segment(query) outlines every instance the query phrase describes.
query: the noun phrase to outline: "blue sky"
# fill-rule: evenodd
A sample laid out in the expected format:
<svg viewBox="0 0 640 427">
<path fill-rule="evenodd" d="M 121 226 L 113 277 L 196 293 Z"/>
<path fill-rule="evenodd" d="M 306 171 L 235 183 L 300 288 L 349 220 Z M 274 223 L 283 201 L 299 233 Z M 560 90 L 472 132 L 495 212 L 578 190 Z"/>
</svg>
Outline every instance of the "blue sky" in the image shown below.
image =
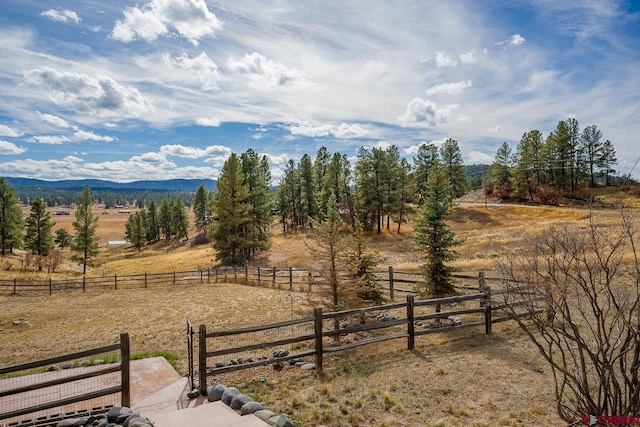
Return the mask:
<svg viewBox="0 0 640 427">
<path fill-rule="evenodd" d="M 95 178 L 126 182 L 143 179 L 217 178 L 225 159 L 233 152 L 240 154 L 250 148 L 269 157 L 276 184 L 289 158 L 297 162 L 305 152 L 313 157 L 321 145 L 354 158 L 359 147 L 396 145 L 410 160 L 421 143 L 455 138 L 460 143 L 465 163 L 490 163 L 503 140 L 515 147 L 524 132 L 537 128 L 546 136 L 561 121 L 574 116 L 583 128 L 594 123 L 617 149 L 620 173 L 629 173 L 640 156 L 640 2 L 607 0 L 451 1 L 404 0 L 399 2 L 369 1 L 142 0 L 138 1 L 66 0 L 7 0 L 0 3 L 0 175 L 53 180 Z M 640 176 L 640 165 L 632 173 Z"/>
</svg>

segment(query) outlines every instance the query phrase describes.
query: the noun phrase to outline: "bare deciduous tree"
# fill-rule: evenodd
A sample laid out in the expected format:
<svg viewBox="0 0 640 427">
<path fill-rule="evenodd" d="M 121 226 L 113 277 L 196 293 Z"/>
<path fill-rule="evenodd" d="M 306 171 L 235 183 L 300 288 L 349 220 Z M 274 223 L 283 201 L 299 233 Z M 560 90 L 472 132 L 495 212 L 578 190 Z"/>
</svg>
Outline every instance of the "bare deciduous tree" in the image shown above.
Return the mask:
<svg viewBox="0 0 640 427">
<path fill-rule="evenodd" d="M 620 220 L 613 224 L 591 219 L 587 227 L 567 226 L 548 230 L 542 237 L 500 263 L 500 270 L 506 279 L 518 281 L 509 285 L 511 292 L 505 294 L 507 309 L 550 365 L 554 379 L 558 415 L 568 423 L 589 415 L 637 415 L 640 411 L 640 380 L 638 373 L 640 362 L 640 263 L 638 259 L 638 225 L 636 216 L 628 212 L 621 212 Z M 524 310 L 531 316 L 521 318 L 516 315 Z M 537 302 L 534 295 L 543 296 L 543 303 Z"/>
</svg>

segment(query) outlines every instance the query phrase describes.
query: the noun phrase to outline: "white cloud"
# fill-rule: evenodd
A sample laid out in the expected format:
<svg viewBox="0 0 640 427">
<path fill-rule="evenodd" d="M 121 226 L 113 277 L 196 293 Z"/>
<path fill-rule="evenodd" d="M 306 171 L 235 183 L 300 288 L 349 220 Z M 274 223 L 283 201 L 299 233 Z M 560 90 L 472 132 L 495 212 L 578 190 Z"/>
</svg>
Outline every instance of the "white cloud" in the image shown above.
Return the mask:
<svg viewBox="0 0 640 427">
<path fill-rule="evenodd" d="M 465 163 L 470 164 L 490 164 L 494 162 L 494 157 L 488 154 L 476 151 L 471 151 L 466 157 Z"/>
<path fill-rule="evenodd" d="M 40 15 L 45 16 L 53 20 L 59 22 L 65 22 L 72 21 L 76 23 L 80 23 L 81 19 L 76 12 L 70 10 L 50 9 L 42 12 Z"/>
<path fill-rule="evenodd" d="M 173 28 L 181 36 L 187 39 L 194 45 L 198 45 L 201 38 L 215 36 L 216 31 L 222 31 L 222 25 L 214 13 L 208 10 L 205 0 L 152 0 L 140 8 L 136 7 L 128 7 L 123 11 L 124 19 L 116 21 L 112 33 L 114 39 L 124 42 L 130 42 L 137 39 L 149 41 L 155 40 L 160 36 L 169 35 L 169 28 Z"/>
<path fill-rule="evenodd" d="M 196 124 L 200 126 L 207 127 L 219 127 L 220 125 L 220 121 L 218 118 L 212 117 L 200 117 L 195 120 Z"/>
<path fill-rule="evenodd" d="M 526 40 L 524 37 L 519 34 L 512 34 L 509 39 L 498 42 L 496 45 L 503 45 L 507 44 L 511 45 L 518 46 L 524 43 Z"/>
<path fill-rule="evenodd" d="M 113 137 L 100 135 L 94 133 L 90 131 L 76 130 L 73 135 L 75 141 L 80 141 L 85 140 L 96 141 L 107 142 L 111 142 L 115 140 Z"/>
<path fill-rule="evenodd" d="M 117 125 L 117 124 L 109 122 L 107 122 L 103 124 L 104 127 L 109 128 L 111 129 L 119 127 Z"/>
<path fill-rule="evenodd" d="M 207 147 L 204 149 L 186 146 L 179 144 L 173 145 L 165 145 L 160 148 L 160 153 L 165 156 L 170 156 L 193 159 L 196 159 L 204 157 L 210 157 L 218 160 L 219 158 L 226 159 L 231 155 L 232 151 L 230 148 L 223 146 L 216 145 Z"/>
<path fill-rule="evenodd" d="M 477 58 L 474 53 L 474 52 L 471 51 L 466 53 L 459 56 L 460 62 L 464 64 L 471 64 L 476 63 L 478 59 Z"/>
<path fill-rule="evenodd" d="M 131 157 L 130 161 L 135 162 L 146 163 L 151 164 L 171 166 L 176 166 L 175 163 L 168 161 L 164 155 L 165 154 L 154 152 L 143 153 L 143 154 L 139 156 L 135 156 Z"/>
<path fill-rule="evenodd" d="M 24 83 L 32 86 L 46 88 L 52 90 L 52 98 L 55 103 L 64 107 L 73 109 L 81 113 L 105 117 L 123 118 L 128 117 L 139 117 L 153 110 L 151 103 L 135 88 L 121 85 L 110 77 L 100 75 L 96 77 L 73 72 L 63 72 L 47 67 L 42 67 L 23 72 Z"/>
<path fill-rule="evenodd" d="M 5 155 L 15 155 L 24 153 L 26 150 L 26 148 L 18 146 L 14 143 L 2 140 L 0 140 L 0 154 Z"/>
<path fill-rule="evenodd" d="M 296 68 L 288 68 L 279 62 L 273 61 L 268 59 L 263 55 L 255 52 L 251 54 L 245 54 L 243 58 L 237 60 L 231 56 L 227 62 L 228 68 L 233 72 L 238 75 L 247 77 L 252 86 L 258 89 L 270 89 L 283 88 L 292 89 L 310 86 L 312 83 L 308 78 L 306 73 Z"/>
<path fill-rule="evenodd" d="M 313 121 L 300 121 L 298 122 L 289 124 L 285 127 L 290 131 L 292 135 L 299 135 L 311 137 L 315 137 L 332 136 L 336 138 L 357 138 L 362 137 L 370 133 L 368 130 L 359 125 L 355 124 L 342 123 L 338 125 L 327 124 L 323 124 Z"/>
<path fill-rule="evenodd" d="M 42 121 L 57 127 L 64 128 L 69 128 L 70 124 L 65 120 L 57 116 L 51 114 L 43 113 L 39 112 L 41 111 L 36 110 L 36 112 L 39 116 Z"/>
<path fill-rule="evenodd" d="M 75 163 L 80 163 L 84 161 L 84 159 L 74 156 L 70 155 L 65 157 L 64 158 L 63 160 L 68 162 Z"/>
<path fill-rule="evenodd" d="M 441 51 L 436 53 L 436 65 L 439 67 L 453 67 L 457 65 L 457 60 L 453 58 L 445 52 Z"/>
<path fill-rule="evenodd" d="M 513 35 L 512 35 L 509 41 L 509 44 L 518 46 L 522 44 L 527 40 L 519 34 L 515 34 Z"/>
<path fill-rule="evenodd" d="M 501 126 L 497 124 L 487 129 L 488 132 L 493 133 L 500 133 L 502 129 L 502 127 Z"/>
<path fill-rule="evenodd" d="M 417 97 L 412 100 L 408 105 L 404 113 L 398 118 L 403 127 L 428 127 L 447 122 L 448 117 L 453 109 L 458 107 L 455 105 L 448 105 L 440 109 L 434 102 Z"/>
<path fill-rule="evenodd" d="M 218 88 L 217 83 L 220 79 L 217 66 L 209 57 L 206 53 L 202 52 L 197 57 L 189 57 L 186 53 L 182 53 L 180 56 L 174 57 L 167 53 L 162 54 L 163 61 L 169 66 L 174 69 L 186 70 L 188 76 L 197 80 L 200 84 L 202 90 L 214 90 Z"/>
<path fill-rule="evenodd" d="M 271 166 L 281 166 L 285 167 L 288 162 L 289 162 L 290 158 L 288 154 L 272 155 L 267 153 L 265 154 L 268 159 Z"/>
<path fill-rule="evenodd" d="M 0 124 L 0 136 L 13 137 L 19 137 L 23 135 L 23 134 L 8 126 Z"/>
<path fill-rule="evenodd" d="M 432 86 L 426 90 L 426 95 L 429 96 L 437 94 L 441 94 L 456 95 L 462 93 L 466 89 L 472 86 L 472 82 L 468 80 L 467 81 L 451 82 L 439 84 Z"/>
<path fill-rule="evenodd" d="M 31 138 L 30 141 L 39 143 L 44 144 L 61 144 L 71 142 L 69 138 L 63 135 L 39 135 Z"/>
</svg>

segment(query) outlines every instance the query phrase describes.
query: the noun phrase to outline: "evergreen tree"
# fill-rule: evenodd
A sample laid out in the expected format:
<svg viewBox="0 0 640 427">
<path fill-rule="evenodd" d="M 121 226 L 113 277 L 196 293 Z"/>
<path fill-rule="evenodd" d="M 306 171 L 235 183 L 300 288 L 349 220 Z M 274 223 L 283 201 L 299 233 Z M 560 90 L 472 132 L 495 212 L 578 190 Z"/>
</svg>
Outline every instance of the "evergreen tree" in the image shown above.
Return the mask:
<svg viewBox="0 0 640 427">
<path fill-rule="evenodd" d="M 125 235 L 126 239 L 132 244 L 140 251 L 146 242 L 147 233 L 146 226 L 146 222 L 143 214 L 144 210 L 142 210 L 130 215 L 125 225 L 126 232 Z"/>
<path fill-rule="evenodd" d="M 541 132 L 536 130 L 524 133 L 518 145 L 513 159 L 515 164 L 514 185 L 516 193 L 521 197 L 528 195 L 531 200 L 534 201 L 534 191 L 536 186 L 542 183 L 543 154 L 542 153 L 544 144 Z"/>
<path fill-rule="evenodd" d="M 344 308 L 347 304 L 348 294 L 343 291 L 343 287 L 339 276 L 342 269 L 341 261 L 345 245 L 345 226 L 341 218 L 335 196 L 331 194 L 328 198 L 328 203 L 326 207 L 327 216 L 325 220 L 316 222 L 312 230 L 309 234 L 309 238 L 313 243 L 308 245 L 312 255 L 322 266 L 322 273 L 326 280 L 328 286 L 323 286 L 321 291 L 317 296 L 321 299 L 317 302 L 335 311 Z M 336 318 L 335 327 L 337 331 L 338 326 Z"/>
<path fill-rule="evenodd" d="M 359 149 L 357 161 L 355 167 L 355 174 L 357 193 L 357 213 L 362 226 L 367 231 L 372 231 L 376 226 L 376 232 L 380 235 L 382 226 L 383 204 L 382 182 L 383 176 L 381 161 L 380 157 L 381 151 L 375 148 L 371 150 L 362 147 Z"/>
<path fill-rule="evenodd" d="M 163 236 L 165 240 L 169 240 L 173 237 L 174 233 L 172 219 L 172 204 L 170 200 L 165 198 L 162 201 L 159 212 L 159 229 Z"/>
<path fill-rule="evenodd" d="M 248 250 L 247 258 L 252 257 L 257 250 L 267 250 L 270 225 L 271 221 L 271 209 L 272 203 L 270 195 L 271 174 L 268 160 L 266 156 L 260 156 L 250 148 L 241 157 L 243 177 L 243 184 L 248 188 L 249 194 L 247 202 L 250 206 L 249 216 L 251 220 L 250 226 L 246 229 L 246 238 L 248 242 L 247 252 Z"/>
<path fill-rule="evenodd" d="M 205 234 L 206 239 L 206 233 L 208 226 L 209 217 L 208 206 L 208 197 L 207 192 L 204 185 L 200 185 L 196 191 L 193 202 L 194 222 L 195 227 L 198 232 L 203 231 Z"/>
<path fill-rule="evenodd" d="M 6 181 L 4 177 L 0 177 L 0 247 L 1 255 L 4 256 L 8 250 L 10 252 L 15 248 L 20 248 L 22 241 L 22 212 L 19 206 L 15 191 Z"/>
<path fill-rule="evenodd" d="M 464 240 L 455 238 L 455 234 L 446 223 L 445 219 L 449 213 L 452 201 L 451 196 L 450 184 L 444 172 L 439 166 L 435 166 L 429 176 L 427 188 L 427 197 L 414 227 L 414 240 L 426 261 L 422 268 L 426 283 L 426 287 L 418 287 L 417 291 L 422 296 L 444 296 L 453 294 L 455 291 L 453 286 L 452 277 L 454 269 L 446 263 L 457 259 L 459 255 L 454 248 L 462 244 Z"/>
<path fill-rule="evenodd" d="M 581 139 L 580 148 L 581 156 L 588 172 L 589 178 L 589 185 L 594 188 L 596 184 L 595 180 L 597 173 L 597 169 L 604 155 L 604 144 L 601 140 L 602 136 L 602 132 L 598 130 L 596 125 L 584 127 Z"/>
<path fill-rule="evenodd" d="M 492 175 L 495 187 L 494 191 L 498 193 L 502 198 L 506 198 L 510 197 L 511 189 L 512 167 L 512 163 L 511 148 L 505 140 L 498 149 L 492 165 Z"/>
<path fill-rule="evenodd" d="M 56 224 L 51 221 L 51 214 L 47 211 L 45 201 L 41 198 L 36 198 L 32 204 L 29 216 L 25 219 L 25 234 L 24 238 L 25 248 L 33 254 L 43 257 L 47 256 L 54 247 L 52 232 L 52 227 Z M 42 265 L 39 265 L 39 270 L 42 270 Z"/>
<path fill-rule="evenodd" d="M 242 164 L 236 154 L 232 153 L 230 157 L 225 161 L 219 178 L 217 182 L 217 195 L 215 205 L 215 215 L 216 221 L 213 233 L 214 241 L 213 245 L 217 252 L 216 259 L 227 265 L 243 265 L 246 261 L 248 243 L 246 239 L 246 229 L 252 224 L 249 215 L 251 207 L 248 202 L 249 196 L 249 191 L 247 186 L 243 184 Z"/>
<path fill-rule="evenodd" d="M 411 177 L 411 167 L 408 161 L 402 158 L 398 170 L 397 192 L 392 211 L 394 214 L 394 221 L 398 224 L 397 233 L 400 233 L 401 229 L 401 225 L 407 221 L 406 217 L 414 212 L 414 209 L 409 202 L 411 201 L 412 197 L 415 193 L 415 184 Z"/>
<path fill-rule="evenodd" d="M 344 261 L 353 285 L 353 290 L 345 296 L 351 299 L 347 305 L 350 308 L 361 306 L 363 302 L 371 302 L 376 305 L 382 304 L 387 301 L 381 285 L 377 280 L 375 273 L 376 268 L 384 259 L 377 250 L 371 248 L 371 239 L 367 237 L 359 221 L 356 218 L 353 233 L 346 237 Z"/>
<path fill-rule="evenodd" d="M 147 233 L 146 238 L 149 243 L 157 241 L 160 239 L 160 235 L 159 214 L 157 204 L 155 199 L 151 199 L 148 206 L 147 211 L 145 228 Z"/>
<path fill-rule="evenodd" d="M 610 140 L 606 140 L 603 145 L 602 156 L 598 165 L 601 174 L 605 176 L 606 185 L 611 185 L 611 181 L 610 178 L 611 174 L 615 173 L 615 169 L 612 167 L 617 164 L 616 152 Z"/>
<path fill-rule="evenodd" d="M 293 160 L 288 160 L 278 192 L 279 207 L 285 231 L 288 223 L 290 227 L 295 228 L 302 226 L 305 221 L 301 212 L 301 197 L 300 176 L 299 172 L 296 168 Z"/>
<path fill-rule="evenodd" d="M 301 202 L 301 214 L 304 222 L 305 222 L 311 226 L 312 222 L 311 219 L 319 219 L 318 194 L 313 168 L 313 164 L 311 158 L 308 154 L 304 154 L 301 159 L 298 166 L 302 199 Z"/>
<path fill-rule="evenodd" d="M 66 247 L 71 243 L 72 238 L 69 232 L 64 228 L 60 228 L 55 231 L 56 238 L 55 236 L 54 240 L 54 244 L 55 242 L 60 248 L 62 251 Z"/>
<path fill-rule="evenodd" d="M 182 199 L 179 197 L 173 200 L 171 208 L 171 217 L 172 231 L 174 232 L 174 236 L 179 239 L 184 238 L 188 241 L 188 230 L 189 224 L 187 212 Z"/>
<path fill-rule="evenodd" d="M 414 172 L 417 189 L 419 204 L 421 206 L 426 196 L 426 192 L 428 177 L 435 163 L 439 162 L 439 157 L 438 148 L 433 143 L 425 144 L 424 143 L 419 146 L 417 155 L 413 158 L 414 166 Z"/>
<path fill-rule="evenodd" d="M 85 185 L 75 214 L 75 220 L 72 225 L 75 231 L 75 236 L 72 242 L 71 247 L 72 251 L 78 253 L 72 257 L 75 261 L 82 262 L 83 266 L 83 274 L 86 274 L 86 270 L 87 264 L 90 259 L 98 254 L 98 240 L 96 236 L 98 217 L 92 213 L 93 198 L 88 185 Z"/>
<path fill-rule="evenodd" d="M 450 184 L 450 189 L 452 198 L 456 198 L 464 195 L 468 187 L 466 179 L 465 169 L 460 148 L 458 142 L 454 139 L 448 138 L 440 148 L 441 165 Z"/>
</svg>

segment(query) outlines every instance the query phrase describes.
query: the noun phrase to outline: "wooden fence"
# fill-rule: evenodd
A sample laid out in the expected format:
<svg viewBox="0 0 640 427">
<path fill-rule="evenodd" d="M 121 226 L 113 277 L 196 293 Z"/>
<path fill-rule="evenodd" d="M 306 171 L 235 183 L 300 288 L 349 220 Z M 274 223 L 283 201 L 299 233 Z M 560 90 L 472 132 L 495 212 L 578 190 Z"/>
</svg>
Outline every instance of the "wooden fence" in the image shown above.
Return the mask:
<svg viewBox="0 0 640 427">
<path fill-rule="evenodd" d="M 51 293 L 63 291 L 86 291 L 92 289 L 112 290 L 212 283 L 236 283 L 268 287 L 293 291 L 310 291 L 326 283 L 326 279 L 317 273 L 310 270 L 290 267 L 281 269 L 260 267 L 217 267 L 188 271 L 177 271 L 166 273 L 123 275 L 114 274 L 109 276 L 91 277 L 84 276 L 74 279 L 57 280 L 11 279 L 0 279 L 0 295 L 35 293 Z M 391 266 L 386 269 L 374 272 L 393 302 L 396 294 L 414 294 L 414 287 L 424 281 L 422 274 L 418 272 L 397 271 Z M 456 280 L 466 283 L 471 280 L 477 283 L 472 286 L 461 286 L 461 288 L 482 291 L 483 282 L 503 280 L 498 278 L 485 278 L 481 272 L 481 276 L 453 275 Z"/>
<path fill-rule="evenodd" d="M 80 402 L 85 402 L 120 393 L 120 406 L 130 406 L 130 360 L 129 337 L 127 333 L 122 333 L 118 344 L 111 345 L 48 359 L 0 369 L 0 420 L 14 419 L 29 414 L 35 414 L 55 408 L 62 408 Z M 119 362 L 99 364 L 93 357 L 118 352 Z M 52 421 L 49 416 L 42 417 L 48 422 Z M 52 368 L 59 365 L 66 369 Z M 119 372 L 119 377 L 114 377 Z"/>
<path fill-rule="evenodd" d="M 492 300 L 492 296 L 507 292 L 503 290 L 492 291 L 490 287 L 485 286 L 482 292 L 436 299 L 416 300 L 413 294 L 407 295 L 405 302 L 327 313 L 320 308 L 315 308 L 313 316 L 270 324 L 223 331 L 207 331 L 206 325 L 200 324 L 198 332 L 198 381 L 201 393 L 206 394 L 207 378 L 223 373 L 290 361 L 313 355 L 317 371 L 323 371 L 323 354 L 341 351 L 388 340 L 405 339 L 409 350 L 414 349 L 416 337 L 475 327 L 483 327 L 486 334 L 492 333 L 492 324 L 509 320 L 513 317 L 503 311 L 504 305 L 498 301 Z M 540 313 L 543 309 L 539 308 L 532 311 L 528 310 L 515 314 L 520 317 Z M 350 336 L 357 338 L 343 342 L 338 338 Z M 333 345 L 326 345 L 324 338 L 333 338 Z M 532 301 L 539 301 L 543 298 L 532 295 Z M 442 311 L 443 305 L 453 309 Z M 276 348 L 270 354 L 264 351 Z M 282 350 L 289 345 L 291 350 Z"/>
</svg>

